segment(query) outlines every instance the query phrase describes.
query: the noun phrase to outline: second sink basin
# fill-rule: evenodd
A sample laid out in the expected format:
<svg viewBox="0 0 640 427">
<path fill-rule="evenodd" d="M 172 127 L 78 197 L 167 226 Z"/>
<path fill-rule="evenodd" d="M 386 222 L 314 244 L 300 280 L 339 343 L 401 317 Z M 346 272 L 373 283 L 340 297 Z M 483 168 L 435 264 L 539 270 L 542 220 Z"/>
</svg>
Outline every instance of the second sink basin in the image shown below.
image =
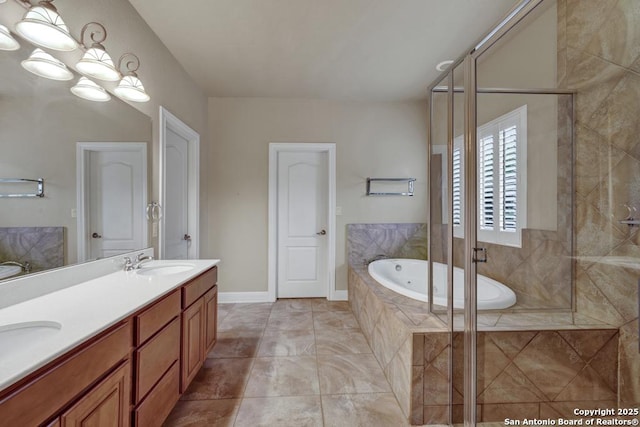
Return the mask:
<svg viewBox="0 0 640 427">
<path fill-rule="evenodd" d="M 173 264 L 169 265 L 160 265 L 150 266 L 146 267 L 144 266 L 136 271 L 137 274 L 144 276 L 160 276 L 183 273 L 192 270 L 194 267 L 194 265 L 186 264 Z"/>
<path fill-rule="evenodd" d="M 62 324 L 54 321 L 30 321 L 28 322 L 23 322 L 0 325 L 0 348 L 7 349 L 15 348 L 16 349 L 23 349 L 38 343 L 45 339 L 53 336 L 60 332 L 62 328 Z"/>
</svg>

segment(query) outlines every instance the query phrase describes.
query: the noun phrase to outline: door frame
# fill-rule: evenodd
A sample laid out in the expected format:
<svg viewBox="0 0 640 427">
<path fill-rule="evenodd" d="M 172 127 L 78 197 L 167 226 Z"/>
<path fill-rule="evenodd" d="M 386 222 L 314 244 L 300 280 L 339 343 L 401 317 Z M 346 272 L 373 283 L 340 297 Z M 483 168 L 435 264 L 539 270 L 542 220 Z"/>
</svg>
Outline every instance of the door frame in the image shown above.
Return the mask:
<svg viewBox="0 0 640 427">
<path fill-rule="evenodd" d="M 160 141 L 159 160 L 159 201 L 161 208 L 165 206 L 166 200 L 166 153 L 167 131 L 169 129 L 185 139 L 188 143 L 188 185 L 189 191 L 187 213 L 188 229 L 187 233 L 191 236 L 191 243 L 188 247 L 187 259 L 199 259 L 200 247 L 200 216 L 199 212 L 200 186 L 200 135 L 164 107 L 160 106 L 159 118 L 160 124 L 159 137 Z M 161 218 L 158 233 L 158 258 L 163 260 L 166 250 L 164 237 L 166 233 L 165 228 L 166 224 Z"/>
<path fill-rule="evenodd" d="M 85 262 L 89 257 L 89 247 L 86 237 L 88 233 L 89 220 L 88 222 L 89 211 L 88 207 L 90 190 L 87 184 L 87 175 L 89 172 L 89 154 L 92 152 L 138 152 L 142 154 L 142 176 L 144 177 L 142 190 L 143 196 L 143 206 L 146 206 L 148 198 L 147 149 L 147 142 L 77 142 L 76 153 L 77 217 L 77 252 L 78 262 Z M 142 232 L 142 244 L 141 248 L 148 247 L 148 227 L 144 225 Z M 143 208 L 140 213 L 142 220 L 142 224 L 147 224 L 146 214 Z"/>
<path fill-rule="evenodd" d="M 327 175 L 328 179 L 327 192 L 327 255 L 326 259 L 327 277 L 327 300 L 337 300 L 335 285 L 336 225 L 335 211 L 336 203 L 336 143 L 294 143 L 272 142 L 269 146 L 269 177 L 268 200 L 268 289 L 267 293 L 269 301 L 274 302 L 277 297 L 277 276 L 278 224 L 277 204 L 278 188 L 277 181 L 278 175 L 278 152 L 308 152 L 327 153 Z"/>
</svg>

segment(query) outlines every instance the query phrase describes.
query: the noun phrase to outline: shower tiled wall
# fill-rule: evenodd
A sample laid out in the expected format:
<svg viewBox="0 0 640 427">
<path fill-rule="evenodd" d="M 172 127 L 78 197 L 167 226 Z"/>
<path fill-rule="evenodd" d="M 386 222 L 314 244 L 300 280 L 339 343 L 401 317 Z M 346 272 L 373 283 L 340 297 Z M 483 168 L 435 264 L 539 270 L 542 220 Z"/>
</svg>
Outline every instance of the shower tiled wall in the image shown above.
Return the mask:
<svg viewBox="0 0 640 427">
<path fill-rule="evenodd" d="M 384 255 L 388 257 L 422 259 L 427 259 L 427 224 L 413 223 L 388 223 L 384 224 L 347 224 L 347 246 L 349 265 L 362 265 L 366 263 L 377 255 Z"/>
<path fill-rule="evenodd" d="M 631 228 L 618 222 L 629 214 L 625 204 L 635 207 L 634 216 L 640 216 L 640 92 L 640 3 L 636 0 L 610 0 L 594 1 L 558 0 L 558 78 L 560 87 L 572 89 L 577 93 L 575 106 L 577 119 L 575 133 L 576 232 L 575 251 L 578 258 L 576 276 L 576 308 L 579 313 L 620 326 L 619 359 L 619 398 L 621 407 L 640 406 L 640 353 L 638 347 L 638 282 L 640 270 L 610 264 L 611 257 L 623 257 L 640 258 L 640 234 L 637 227 Z"/>
<path fill-rule="evenodd" d="M 63 266 L 64 264 L 64 227 L 0 227 L 0 262 L 8 261 L 29 262 L 33 272 Z"/>
</svg>

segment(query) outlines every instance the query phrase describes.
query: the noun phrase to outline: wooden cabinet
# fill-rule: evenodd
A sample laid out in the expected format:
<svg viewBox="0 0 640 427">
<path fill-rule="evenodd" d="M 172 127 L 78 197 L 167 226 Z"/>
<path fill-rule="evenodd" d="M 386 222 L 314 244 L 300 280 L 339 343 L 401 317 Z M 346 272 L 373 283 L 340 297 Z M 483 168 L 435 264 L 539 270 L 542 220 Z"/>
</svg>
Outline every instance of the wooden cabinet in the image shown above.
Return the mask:
<svg viewBox="0 0 640 427">
<path fill-rule="evenodd" d="M 204 362 L 205 357 L 203 336 L 204 332 L 204 306 L 203 299 L 200 299 L 183 312 L 182 319 L 182 373 L 181 392 L 184 392 L 197 373 Z"/>
<path fill-rule="evenodd" d="M 217 313 L 218 291 L 217 286 L 214 286 L 214 288 L 210 290 L 205 294 L 204 299 L 205 327 L 205 359 L 206 356 L 216 343 L 217 337 Z"/>
<path fill-rule="evenodd" d="M 85 343 L 67 353 L 0 394 L 0 424 L 10 426 L 85 427 L 128 427 L 133 423 L 137 427 L 160 427 L 183 392 L 198 372 L 216 341 L 217 331 L 217 267 L 214 267 Z"/>
<path fill-rule="evenodd" d="M 80 350 L 56 363 L 10 395 L 5 398 L 0 398 L 0 419 L 5 426 L 27 426 L 40 425 L 49 419 L 67 405 L 80 397 L 82 392 L 107 374 L 123 361 L 130 357 L 132 333 L 131 321 L 123 324 L 113 327 L 87 344 Z"/>
<path fill-rule="evenodd" d="M 131 377 L 130 361 L 126 361 L 112 373 L 89 391 L 69 409 L 61 415 L 61 427 L 91 427 L 95 426 L 106 427 L 130 427 L 130 417 L 129 408 Z"/>
<path fill-rule="evenodd" d="M 215 343 L 217 335 L 217 267 L 214 267 L 185 285 L 183 289 L 182 338 L 181 394 L 185 391 L 203 364 L 209 351 Z"/>
</svg>

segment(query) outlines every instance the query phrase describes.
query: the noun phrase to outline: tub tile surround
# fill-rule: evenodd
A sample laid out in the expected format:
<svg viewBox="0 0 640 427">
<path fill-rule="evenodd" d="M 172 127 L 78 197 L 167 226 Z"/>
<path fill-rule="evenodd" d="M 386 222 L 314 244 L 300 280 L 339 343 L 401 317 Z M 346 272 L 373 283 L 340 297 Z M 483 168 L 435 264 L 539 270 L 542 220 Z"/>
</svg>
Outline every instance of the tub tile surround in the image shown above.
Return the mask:
<svg viewBox="0 0 640 427">
<path fill-rule="evenodd" d="M 524 410 L 538 418 L 544 413 L 555 413 L 555 417 L 572 417 L 574 407 L 588 408 L 603 407 L 617 400 L 618 380 L 618 348 L 619 334 L 617 328 L 592 318 L 568 312 L 530 312 L 504 313 L 479 313 L 478 358 L 478 414 L 483 422 L 499 421 L 508 416 L 522 416 Z M 349 273 L 349 302 L 405 416 L 413 425 L 448 423 L 449 383 L 453 381 L 453 422 L 461 422 L 463 397 L 462 358 L 462 332 L 455 332 L 451 341 L 446 324 L 435 315 L 424 313 L 420 318 L 410 314 L 417 309 L 410 299 L 397 295 L 378 284 L 368 274 L 364 266 L 351 266 Z M 450 353 L 454 351 L 453 379 L 449 377 Z M 456 314 L 454 324 L 458 331 L 462 329 L 461 314 Z"/>
<path fill-rule="evenodd" d="M 575 169 L 576 189 L 576 256 L 590 258 L 586 261 L 578 261 L 576 271 L 576 311 L 620 327 L 619 353 L 619 406 L 640 406 L 640 354 L 638 350 L 638 281 L 640 271 L 596 262 L 600 258 L 611 256 L 623 256 L 640 257 L 638 228 L 630 228 L 617 222 L 628 214 L 622 204 L 630 204 L 640 210 L 640 142 L 637 137 L 640 125 L 640 58 L 640 9 L 634 0 L 612 0 L 593 2 L 558 0 L 558 63 L 565 67 L 557 73 L 560 87 L 576 90 L 576 124 L 575 145 L 577 155 Z"/>
<path fill-rule="evenodd" d="M 348 260 L 351 265 L 362 265 L 377 255 L 384 255 L 389 257 L 402 258 L 427 259 L 427 224 L 413 223 L 390 223 L 388 224 L 347 224 L 347 236 Z"/>
<path fill-rule="evenodd" d="M 8 261 L 29 262 L 33 272 L 64 266 L 64 227 L 0 227 L 0 262 Z"/>
</svg>

